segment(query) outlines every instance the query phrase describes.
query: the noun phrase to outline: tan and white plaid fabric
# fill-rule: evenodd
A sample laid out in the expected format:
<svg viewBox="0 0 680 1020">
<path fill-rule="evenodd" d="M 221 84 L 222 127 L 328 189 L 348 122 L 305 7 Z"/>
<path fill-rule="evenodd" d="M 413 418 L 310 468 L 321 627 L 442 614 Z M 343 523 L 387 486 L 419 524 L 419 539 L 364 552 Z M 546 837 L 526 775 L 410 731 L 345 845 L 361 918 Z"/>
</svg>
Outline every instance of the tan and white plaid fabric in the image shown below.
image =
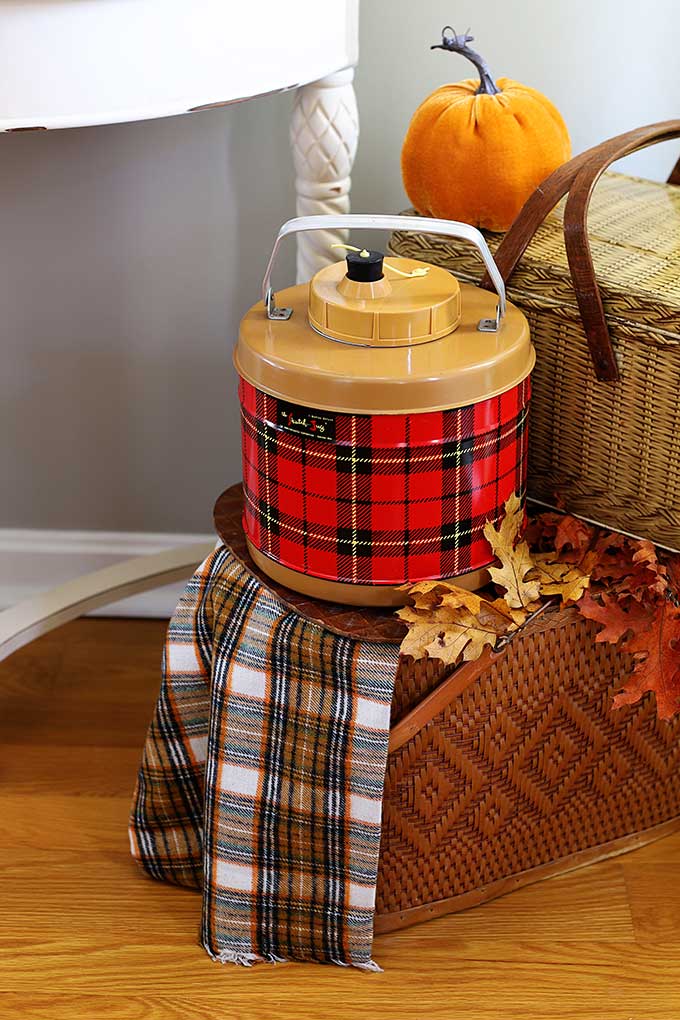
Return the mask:
<svg viewBox="0 0 680 1020">
<path fill-rule="evenodd" d="M 398 652 L 396 646 L 355 641 L 331 633 L 295 613 L 272 594 L 225 548 L 219 548 L 204 562 L 190 582 L 169 625 L 164 657 L 162 686 L 146 742 L 131 814 L 130 835 L 133 855 L 151 877 L 203 889 L 202 944 L 215 960 L 248 964 L 258 961 L 311 960 L 378 970 L 371 958 L 374 906 L 390 710 Z"/>
</svg>

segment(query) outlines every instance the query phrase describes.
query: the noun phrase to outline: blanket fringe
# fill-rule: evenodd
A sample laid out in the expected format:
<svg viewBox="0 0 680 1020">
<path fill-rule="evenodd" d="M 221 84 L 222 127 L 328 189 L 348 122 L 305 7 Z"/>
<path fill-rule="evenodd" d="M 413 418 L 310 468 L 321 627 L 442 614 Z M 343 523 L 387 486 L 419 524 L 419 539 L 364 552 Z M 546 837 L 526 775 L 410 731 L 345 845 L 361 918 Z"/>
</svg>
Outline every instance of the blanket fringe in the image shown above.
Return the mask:
<svg viewBox="0 0 680 1020">
<path fill-rule="evenodd" d="M 213 961 L 223 964 L 228 963 L 232 963 L 239 966 L 250 967 L 255 963 L 264 962 L 264 958 L 256 954 L 247 952 L 240 952 L 232 950 L 224 950 L 219 953 L 213 953 L 208 947 L 204 947 L 206 951 Z"/>
<path fill-rule="evenodd" d="M 233 950 L 224 950 L 218 953 L 213 952 L 205 945 L 205 950 L 213 961 L 223 964 L 230 963 L 240 966 L 250 967 L 258 963 L 289 963 L 287 959 L 273 954 L 261 955 L 249 952 L 241 952 Z M 344 967 L 353 967 L 363 971 L 383 973 L 383 969 L 373 960 L 363 963 L 348 963 L 344 961 L 332 960 L 331 963 Z"/>
<path fill-rule="evenodd" d="M 356 963 L 351 965 L 358 969 L 366 971 L 371 972 L 383 973 L 383 970 L 374 960 L 370 960 L 366 963 Z"/>
</svg>

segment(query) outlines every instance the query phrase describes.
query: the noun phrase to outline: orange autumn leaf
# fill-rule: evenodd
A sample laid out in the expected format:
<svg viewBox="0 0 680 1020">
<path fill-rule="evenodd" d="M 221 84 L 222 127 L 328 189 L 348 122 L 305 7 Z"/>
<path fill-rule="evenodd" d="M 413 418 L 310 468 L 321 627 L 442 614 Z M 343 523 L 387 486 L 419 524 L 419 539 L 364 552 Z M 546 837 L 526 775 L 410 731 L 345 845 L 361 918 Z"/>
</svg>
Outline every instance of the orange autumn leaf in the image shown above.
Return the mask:
<svg viewBox="0 0 680 1020">
<path fill-rule="evenodd" d="M 657 551 L 651 542 L 622 535 L 605 533 L 598 538 L 589 554 L 592 558 L 592 576 L 594 581 L 605 582 L 608 587 L 622 596 L 629 594 L 640 600 L 650 595 L 662 595 L 668 587 L 667 566 L 659 561 Z"/>
<path fill-rule="evenodd" d="M 625 606 L 622 602 L 611 598 L 606 592 L 599 593 L 601 601 L 596 601 L 588 591 L 578 603 L 577 607 L 580 613 L 586 618 L 601 624 L 603 629 L 599 630 L 595 638 L 598 643 L 606 642 L 616 644 L 627 634 L 631 632 L 636 633 L 641 629 L 648 627 L 653 615 L 653 608 L 641 605 L 633 600 L 628 600 L 629 604 Z"/>
<path fill-rule="evenodd" d="M 680 710 L 680 610 L 666 601 L 659 605 L 656 613 L 646 628 L 637 632 L 625 644 L 625 650 L 633 654 L 637 660 L 634 670 L 625 683 L 623 689 L 614 699 L 614 707 L 636 703 L 647 691 L 654 691 L 656 698 L 657 713 L 660 719 L 669 719 Z"/>
<path fill-rule="evenodd" d="M 532 550 L 541 550 L 546 551 L 555 549 L 555 537 L 562 515 L 555 512 L 544 512 L 529 519 L 523 536 Z"/>
<path fill-rule="evenodd" d="M 630 546 L 630 539 L 626 536 L 619 534 L 606 533 L 599 536 L 592 550 L 593 561 L 592 566 L 592 580 L 597 581 L 613 581 L 621 579 L 630 574 L 632 569 L 632 558 L 634 550 Z"/>
<path fill-rule="evenodd" d="M 675 592 L 680 592 L 680 554 L 675 554 L 666 557 L 666 571 L 669 583 L 669 584 Z"/>
<path fill-rule="evenodd" d="M 580 564 L 583 558 L 593 541 L 595 534 L 595 529 L 583 521 L 570 515 L 563 515 L 557 525 L 554 538 L 554 547 L 561 560 Z"/>
<path fill-rule="evenodd" d="M 636 568 L 629 582 L 629 586 L 634 593 L 642 587 L 657 595 L 663 595 L 668 587 L 668 572 L 666 566 L 659 562 L 657 550 L 653 544 L 646 540 L 637 540 L 637 549 L 631 557 Z"/>
</svg>

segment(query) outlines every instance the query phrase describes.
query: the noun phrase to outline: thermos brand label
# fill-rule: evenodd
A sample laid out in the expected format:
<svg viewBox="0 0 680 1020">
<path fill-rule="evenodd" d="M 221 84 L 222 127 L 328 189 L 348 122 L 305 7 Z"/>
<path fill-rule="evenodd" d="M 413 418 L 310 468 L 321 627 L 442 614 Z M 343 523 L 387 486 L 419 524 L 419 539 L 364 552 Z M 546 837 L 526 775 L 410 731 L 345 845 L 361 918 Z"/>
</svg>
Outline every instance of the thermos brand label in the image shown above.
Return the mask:
<svg viewBox="0 0 680 1020">
<path fill-rule="evenodd" d="M 335 441 L 335 415 L 298 405 L 278 403 L 278 426 L 285 431 L 320 440 Z"/>
</svg>

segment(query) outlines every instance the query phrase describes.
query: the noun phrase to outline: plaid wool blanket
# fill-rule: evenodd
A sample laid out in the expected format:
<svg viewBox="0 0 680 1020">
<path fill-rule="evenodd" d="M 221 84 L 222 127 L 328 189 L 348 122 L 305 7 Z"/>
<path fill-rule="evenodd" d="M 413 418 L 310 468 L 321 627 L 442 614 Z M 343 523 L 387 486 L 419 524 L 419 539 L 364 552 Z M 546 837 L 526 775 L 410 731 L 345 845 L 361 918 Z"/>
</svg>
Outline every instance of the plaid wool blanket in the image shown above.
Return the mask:
<svg viewBox="0 0 680 1020">
<path fill-rule="evenodd" d="M 267 589 L 223 546 L 210 555 L 190 581 L 170 623 L 164 653 L 161 690 L 146 741 L 131 813 L 130 834 L 132 854 L 151 877 L 203 890 L 201 943 L 215 961 L 248 964 L 258 961 L 310 960 L 379 970 L 371 958 L 374 906 L 390 710 L 398 653 L 395 645 L 361 642 L 338 636 L 296 614 Z"/>
</svg>

